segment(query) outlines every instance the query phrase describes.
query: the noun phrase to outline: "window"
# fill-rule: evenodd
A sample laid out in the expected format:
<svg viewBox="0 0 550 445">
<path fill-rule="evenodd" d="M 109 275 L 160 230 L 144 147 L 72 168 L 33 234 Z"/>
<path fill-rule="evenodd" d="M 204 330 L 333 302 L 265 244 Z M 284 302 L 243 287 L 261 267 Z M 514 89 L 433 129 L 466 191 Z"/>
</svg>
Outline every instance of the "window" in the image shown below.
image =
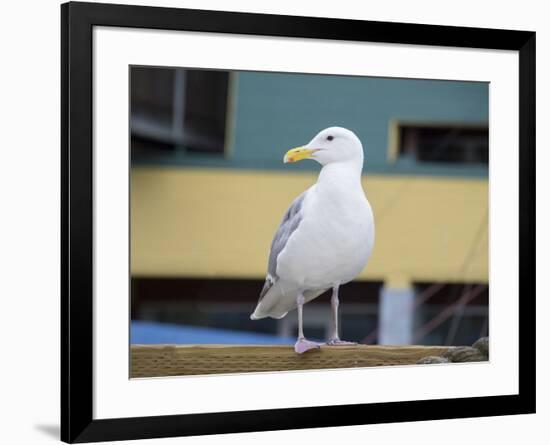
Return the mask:
<svg viewBox="0 0 550 445">
<path fill-rule="evenodd" d="M 132 159 L 168 156 L 184 152 L 191 153 L 208 153 L 219 154 L 224 153 L 229 85 L 229 73 L 225 71 L 200 70 L 148 67 L 130 67 L 130 124 Z"/>
<path fill-rule="evenodd" d="M 419 162 L 431 162 L 455 164 L 488 164 L 488 128 L 483 126 L 439 125 L 408 124 L 399 124 L 397 129 L 398 153 L 400 157 L 413 159 Z"/>
</svg>

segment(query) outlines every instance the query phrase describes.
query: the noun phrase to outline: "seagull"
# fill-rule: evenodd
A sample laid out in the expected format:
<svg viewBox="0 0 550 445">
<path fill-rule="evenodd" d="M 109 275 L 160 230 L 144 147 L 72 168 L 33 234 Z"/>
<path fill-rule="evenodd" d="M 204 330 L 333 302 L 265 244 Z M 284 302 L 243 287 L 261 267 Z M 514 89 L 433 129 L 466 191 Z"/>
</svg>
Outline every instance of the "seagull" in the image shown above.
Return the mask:
<svg viewBox="0 0 550 445">
<path fill-rule="evenodd" d="M 355 278 L 365 267 L 373 249 L 375 233 L 373 212 L 361 186 L 361 176 L 363 164 L 363 148 L 359 139 L 352 131 L 339 127 L 331 127 L 321 131 L 306 145 L 289 150 L 284 157 L 284 163 L 291 163 L 306 159 L 316 160 L 322 166 L 317 182 L 296 198 L 286 212 L 274 236 L 269 253 L 267 276 L 256 307 L 250 318 L 255 320 L 267 317 L 282 319 L 289 311 L 298 308 L 298 336 L 294 349 L 299 354 L 319 348 L 320 344 L 306 339 L 303 330 L 303 305 L 332 288 L 331 306 L 332 310 L 332 329 L 327 344 L 336 346 L 355 344 L 340 339 L 338 332 L 339 287 Z"/>
</svg>

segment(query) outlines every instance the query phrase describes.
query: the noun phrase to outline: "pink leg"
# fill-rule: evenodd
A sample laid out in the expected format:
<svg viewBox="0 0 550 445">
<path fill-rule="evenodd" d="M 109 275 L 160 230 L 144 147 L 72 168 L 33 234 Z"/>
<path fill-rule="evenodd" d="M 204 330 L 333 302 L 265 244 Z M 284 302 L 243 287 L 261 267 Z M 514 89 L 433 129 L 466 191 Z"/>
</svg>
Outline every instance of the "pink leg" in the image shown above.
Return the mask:
<svg viewBox="0 0 550 445">
<path fill-rule="evenodd" d="M 333 287 L 333 291 L 331 299 L 332 315 L 332 324 L 333 328 L 332 333 L 326 344 L 332 346 L 355 345 L 355 342 L 351 342 L 340 340 L 338 333 L 338 308 L 339 304 L 338 293 L 339 287 L 340 286 L 336 285 Z"/>
<path fill-rule="evenodd" d="M 296 353 L 301 354 L 307 351 L 312 349 L 316 349 L 321 348 L 319 344 L 315 342 L 307 340 L 304 335 L 303 330 L 303 310 L 304 298 L 302 293 L 300 293 L 297 298 L 298 316 L 298 321 L 299 327 L 298 338 L 294 348 Z"/>
</svg>

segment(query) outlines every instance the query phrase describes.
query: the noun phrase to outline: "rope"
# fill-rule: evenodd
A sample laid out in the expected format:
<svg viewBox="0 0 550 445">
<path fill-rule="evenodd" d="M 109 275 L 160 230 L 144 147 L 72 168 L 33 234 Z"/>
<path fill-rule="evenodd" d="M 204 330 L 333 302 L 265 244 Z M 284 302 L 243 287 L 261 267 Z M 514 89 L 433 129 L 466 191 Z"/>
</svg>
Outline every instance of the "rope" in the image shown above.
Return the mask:
<svg viewBox="0 0 550 445">
<path fill-rule="evenodd" d="M 423 337 L 445 321 L 452 315 L 453 315 L 460 305 L 464 305 L 476 298 L 488 286 L 484 285 L 478 285 L 473 290 L 462 295 L 456 303 L 446 308 L 435 317 L 415 332 L 413 336 L 414 341 L 416 341 Z"/>
<path fill-rule="evenodd" d="M 417 364 L 432 364 L 468 362 L 472 362 L 489 361 L 489 337 L 482 337 L 475 342 L 471 347 L 467 346 L 459 347 L 451 347 L 440 355 L 436 356 L 427 356 L 417 361 Z"/>
<path fill-rule="evenodd" d="M 436 283 L 431 285 L 419 294 L 417 296 L 414 303 L 413 308 L 425 303 L 440 290 L 446 285 L 442 283 Z M 379 326 L 377 325 L 367 336 L 366 335 L 360 343 L 369 344 L 374 342 L 378 335 L 378 330 Z"/>
<path fill-rule="evenodd" d="M 475 253 L 477 253 L 479 249 L 479 245 L 488 228 L 488 209 L 486 209 L 485 213 L 477 230 L 459 272 L 459 276 L 463 276 L 466 272 L 471 264 L 471 261 L 474 257 Z M 455 311 L 451 325 L 447 334 L 445 345 L 449 345 L 453 343 L 455 337 L 464 312 L 465 304 L 461 304 Z M 471 285 L 464 285 L 464 289 L 466 289 L 469 293 L 471 289 Z"/>
</svg>

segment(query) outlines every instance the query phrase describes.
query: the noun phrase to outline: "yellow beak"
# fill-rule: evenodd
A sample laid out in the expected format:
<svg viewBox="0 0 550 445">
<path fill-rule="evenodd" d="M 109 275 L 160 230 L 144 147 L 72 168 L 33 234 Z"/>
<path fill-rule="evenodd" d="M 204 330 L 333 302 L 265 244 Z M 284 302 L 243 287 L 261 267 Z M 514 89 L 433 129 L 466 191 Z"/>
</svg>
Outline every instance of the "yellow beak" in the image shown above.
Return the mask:
<svg viewBox="0 0 550 445">
<path fill-rule="evenodd" d="M 284 163 L 293 163 L 305 159 L 310 158 L 315 151 L 318 151 L 314 149 L 309 149 L 303 146 L 297 147 L 290 150 L 285 154 L 284 159 Z"/>
</svg>

